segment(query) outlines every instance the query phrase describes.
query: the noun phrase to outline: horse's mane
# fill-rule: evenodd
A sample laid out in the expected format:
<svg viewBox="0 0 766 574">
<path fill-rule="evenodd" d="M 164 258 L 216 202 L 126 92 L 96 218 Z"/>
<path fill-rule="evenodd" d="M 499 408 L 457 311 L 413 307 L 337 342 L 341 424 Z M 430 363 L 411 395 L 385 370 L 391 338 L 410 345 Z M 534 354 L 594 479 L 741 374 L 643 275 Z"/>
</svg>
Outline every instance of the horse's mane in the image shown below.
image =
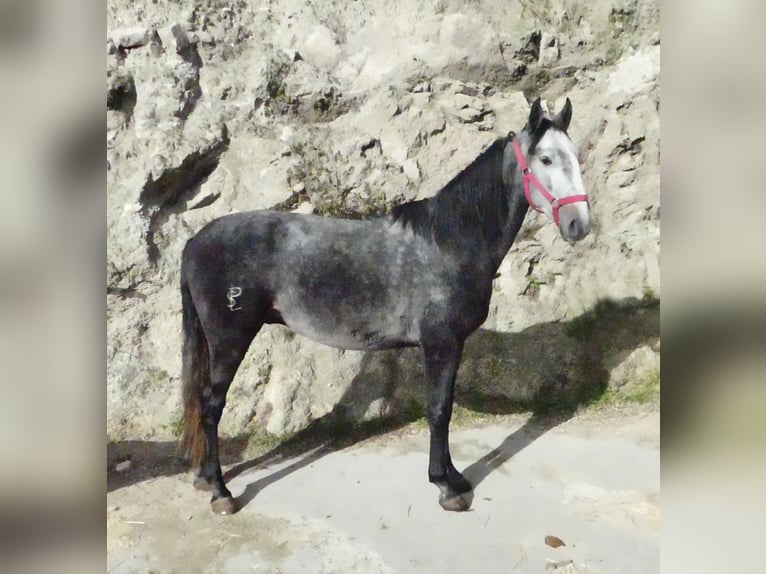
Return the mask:
<svg viewBox="0 0 766 574">
<path fill-rule="evenodd" d="M 434 240 L 442 247 L 453 247 L 467 240 L 482 238 L 486 241 L 492 241 L 501 234 L 508 221 L 509 211 L 509 195 L 503 183 L 501 174 L 504 148 L 510 138 L 502 137 L 495 141 L 433 197 L 400 204 L 389 212 L 394 221 L 412 229 L 415 233 Z"/>
</svg>

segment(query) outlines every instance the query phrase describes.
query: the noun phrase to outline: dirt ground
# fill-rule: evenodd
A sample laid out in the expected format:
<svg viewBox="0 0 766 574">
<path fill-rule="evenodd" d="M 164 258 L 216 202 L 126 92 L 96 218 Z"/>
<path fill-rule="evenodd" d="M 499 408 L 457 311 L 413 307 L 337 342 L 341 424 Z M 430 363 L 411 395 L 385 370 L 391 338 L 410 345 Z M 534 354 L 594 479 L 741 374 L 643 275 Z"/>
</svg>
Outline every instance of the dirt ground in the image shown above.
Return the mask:
<svg viewBox="0 0 766 574">
<path fill-rule="evenodd" d="M 453 460 L 476 488 L 471 511 L 451 514 L 438 507 L 438 491 L 426 479 L 428 434 L 423 425 L 411 425 L 338 450 L 317 447 L 293 458 L 283 457 L 257 463 L 246 460 L 226 467 L 230 488 L 242 506 L 238 514 L 226 517 L 211 514 L 207 494 L 193 490 L 189 474 L 174 467 L 141 469 L 141 457 L 134 457 L 131 468 L 111 477 L 107 501 L 108 572 L 112 574 L 221 573 L 317 573 L 506 573 L 566 572 L 643 574 L 659 571 L 660 409 L 646 405 L 588 412 L 553 426 L 539 425 L 518 414 L 454 427 L 451 438 Z M 545 541 L 552 535 L 566 544 L 555 548 Z"/>
</svg>

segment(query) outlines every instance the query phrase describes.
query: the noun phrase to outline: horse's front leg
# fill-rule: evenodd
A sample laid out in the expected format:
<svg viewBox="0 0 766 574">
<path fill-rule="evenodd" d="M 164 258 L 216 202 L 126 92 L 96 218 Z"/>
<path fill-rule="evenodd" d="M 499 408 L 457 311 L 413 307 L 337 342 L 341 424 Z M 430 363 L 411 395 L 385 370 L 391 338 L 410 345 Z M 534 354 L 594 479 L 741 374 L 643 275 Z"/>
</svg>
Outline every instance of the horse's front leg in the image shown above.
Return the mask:
<svg viewBox="0 0 766 574">
<path fill-rule="evenodd" d="M 428 409 L 427 413 L 430 431 L 429 481 L 438 486 L 441 492 L 439 500 L 440 505 L 446 510 L 459 511 L 467 510 L 470 506 L 472 486 L 453 465 L 449 450 L 449 426 L 453 407 L 455 379 L 462 352 L 463 341 L 449 341 L 436 344 L 423 345 L 426 379 L 428 391 Z"/>
</svg>

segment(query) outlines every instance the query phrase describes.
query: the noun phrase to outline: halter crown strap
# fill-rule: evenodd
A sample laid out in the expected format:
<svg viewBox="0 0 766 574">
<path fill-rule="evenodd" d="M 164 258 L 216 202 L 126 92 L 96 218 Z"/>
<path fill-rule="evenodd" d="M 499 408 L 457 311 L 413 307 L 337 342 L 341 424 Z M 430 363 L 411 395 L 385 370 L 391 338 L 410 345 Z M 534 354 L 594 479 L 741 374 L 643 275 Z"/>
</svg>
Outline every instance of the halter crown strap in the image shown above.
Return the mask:
<svg viewBox="0 0 766 574">
<path fill-rule="evenodd" d="M 555 224 L 559 226 L 559 219 L 558 212 L 560 206 L 581 201 L 588 202 L 587 195 L 582 194 L 578 195 L 573 195 L 558 199 L 552 196 L 539 181 L 531 171 L 522 152 L 518 139 L 513 139 L 513 146 L 519 168 L 523 174 L 522 184 L 523 190 L 528 203 L 533 209 L 540 213 L 544 212 L 534 204 L 531 198 L 529 188 L 531 182 L 551 205 Z"/>
</svg>

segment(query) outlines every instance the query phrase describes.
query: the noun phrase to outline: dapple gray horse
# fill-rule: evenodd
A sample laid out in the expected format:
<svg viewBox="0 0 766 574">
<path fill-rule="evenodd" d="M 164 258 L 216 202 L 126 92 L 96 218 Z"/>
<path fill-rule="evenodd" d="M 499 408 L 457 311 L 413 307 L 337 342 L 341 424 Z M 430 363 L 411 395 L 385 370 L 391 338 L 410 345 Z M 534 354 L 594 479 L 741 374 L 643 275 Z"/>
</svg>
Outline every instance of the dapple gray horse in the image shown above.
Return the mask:
<svg viewBox="0 0 766 574">
<path fill-rule="evenodd" d="M 343 349 L 374 350 L 418 346 L 423 350 L 428 399 L 427 414 L 430 431 L 429 480 L 440 488 L 440 505 L 449 511 L 469 508 L 471 485 L 453 465 L 447 440 L 453 404 L 455 379 L 465 339 L 487 319 L 494 275 L 516 236 L 530 206 L 552 217 L 565 240 L 576 241 L 585 237 L 590 227 L 589 212 L 575 147 L 566 133 L 573 112 L 570 100 L 553 119 L 544 115 L 539 98 L 531 108 L 528 123 L 520 134 L 499 139 L 433 197 L 399 205 L 386 215 L 368 220 L 351 220 L 269 211 L 238 213 L 215 219 L 186 243 L 182 258 L 184 436 L 190 460 L 198 470 L 194 486 L 212 491 L 212 511 L 228 515 L 238 508 L 224 482 L 218 457 L 218 427 L 228 388 L 252 340 L 264 324 L 282 324 L 315 341 Z"/>
</svg>

